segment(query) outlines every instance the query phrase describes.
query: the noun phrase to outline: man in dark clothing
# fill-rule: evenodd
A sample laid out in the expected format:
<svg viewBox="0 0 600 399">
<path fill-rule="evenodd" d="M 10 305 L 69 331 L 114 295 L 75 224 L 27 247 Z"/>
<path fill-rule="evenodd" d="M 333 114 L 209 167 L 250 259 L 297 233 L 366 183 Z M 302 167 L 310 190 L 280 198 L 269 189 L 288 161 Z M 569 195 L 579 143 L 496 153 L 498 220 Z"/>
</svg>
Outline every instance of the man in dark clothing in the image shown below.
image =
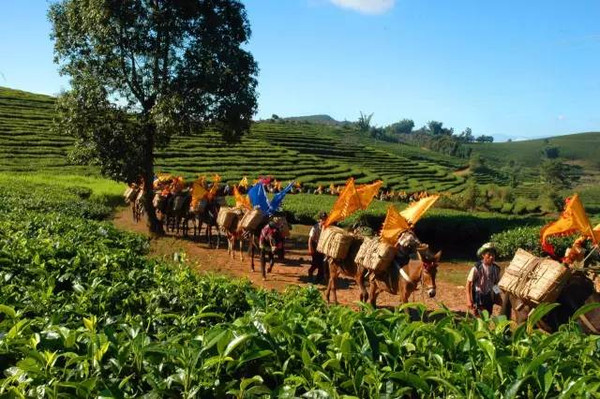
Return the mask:
<svg viewBox="0 0 600 399">
<path fill-rule="evenodd" d="M 476 316 L 480 315 L 483 310 L 487 310 L 488 314 L 492 314 L 494 304 L 501 304 L 500 290 L 498 284 L 500 277 L 500 267 L 494 262 L 497 252 L 493 243 L 486 243 L 477 251 L 477 255 L 481 260 L 471 269 L 467 279 L 466 291 L 468 308 Z"/>
<path fill-rule="evenodd" d="M 265 225 L 261 231 L 259 238 L 259 244 L 261 256 L 261 271 L 263 280 L 266 280 L 266 273 L 271 272 L 274 264 L 274 253 L 282 248 L 283 242 L 280 232 L 275 221 L 271 221 L 266 225 Z M 267 255 L 269 258 L 269 267 L 266 271 L 266 261 Z"/>
<path fill-rule="evenodd" d="M 308 277 L 312 280 L 314 271 L 317 270 L 316 282 L 325 282 L 325 270 L 324 259 L 325 257 L 323 253 L 317 251 L 317 246 L 323 226 L 327 218 L 327 214 L 324 212 L 319 213 L 319 220 L 311 229 L 309 233 L 308 244 L 308 249 L 311 256 L 311 265 L 308 271 Z"/>
</svg>

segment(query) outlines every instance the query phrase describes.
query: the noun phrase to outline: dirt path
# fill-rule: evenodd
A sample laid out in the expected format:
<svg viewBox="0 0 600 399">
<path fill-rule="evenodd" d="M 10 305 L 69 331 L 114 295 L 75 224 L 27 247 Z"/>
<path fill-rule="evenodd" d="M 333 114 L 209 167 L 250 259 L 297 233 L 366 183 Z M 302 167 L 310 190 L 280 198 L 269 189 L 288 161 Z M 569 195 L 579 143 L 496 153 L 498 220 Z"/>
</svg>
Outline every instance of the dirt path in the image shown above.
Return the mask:
<svg viewBox="0 0 600 399">
<path fill-rule="evenodd" d="M 286 246 L 286 259 L 284 263 L 276 262 L 272 272 L 267 277 L 266 281 L 261 280 L 259 259 L 255 259 L 257 273 L 250 272 L 250 261 L 246 255 L 243 263 L 239 258 L 239 250 L 234 260 L 229 257 L 226 250 L 226 241 L 222 238 L 221 249 L 210 249 L 205 241 L 197 242 L 168 235 L 158 239 L 151 239 L 151 256 L 173 259 L 174 252 L 185 253 L 190 264 L 199 272 L 210 272 L 235 277 L 248 278 L 253 284 L 268 289 L 282 290 L 289 285 L 308 285 L 307 271 L 310 263 L 306 245 L 309 226 L 293 225 L 292 236 Z M 444 262 L 440 264 L 437 278 L 437 296 L 433 299 L 423 297 L 421 291 L 417 291 L 413 297 L 414 301 L 423 302 L 431 309 L 439 308 L 442 303 L 452 310 L 462 311 L 466 309 L 465 303 L 464 284 L 469 267 L 467 264 Z M 359 297 L 359 290 L 352 279 L 342 278 L 338 285 L 337 295 L 339 303 L 354 306 Z M 113 221 L 119 229 L 147 234 L 147 230 L 144 222 L 134 223 L 130 210 L 126 208 L 118 211 Z M 378 299 L 378 305 L 395 306 L 399 303 L 398 297 L 383 292 Z M 325 285 L 317 285 L 320 291 L 325 292 Z"/>
</svg>

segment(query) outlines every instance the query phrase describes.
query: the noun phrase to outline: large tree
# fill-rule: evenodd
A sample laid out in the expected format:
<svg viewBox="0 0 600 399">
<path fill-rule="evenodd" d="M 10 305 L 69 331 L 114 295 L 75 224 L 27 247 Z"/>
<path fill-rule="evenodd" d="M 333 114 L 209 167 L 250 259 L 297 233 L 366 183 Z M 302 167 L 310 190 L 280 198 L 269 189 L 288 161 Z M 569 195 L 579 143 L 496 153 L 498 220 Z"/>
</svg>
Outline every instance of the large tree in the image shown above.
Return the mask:
<svg viewBox="0 0 600 399">
<path fill-rule="evenodd" d="M 256 89 L 258 68 L 251 54 L 241 47 L 249 40 L 250 29 L 244 6 L 239 0 L 62 0 L 50 5 L 49 15 L 55 47 L 55 62 L 59 64 L 61 74 L 69 76 L 71 89 L 59 96 L 57 127 L 63 133 L 77 137 L 74 156 L 100 165 L 102 173 L 122 181 L 133 181 L 142 176 L 145 182 L 148 223 L 151 232 L 163 233 L 151 204 L 155 149 L 159 146 L 165 145 L 174 134 L 188 134 L 201 131 L 208 125 L 220 131 L 226 140 L 234 140 L 248 131 L 257 106 Z"/>
</svg>

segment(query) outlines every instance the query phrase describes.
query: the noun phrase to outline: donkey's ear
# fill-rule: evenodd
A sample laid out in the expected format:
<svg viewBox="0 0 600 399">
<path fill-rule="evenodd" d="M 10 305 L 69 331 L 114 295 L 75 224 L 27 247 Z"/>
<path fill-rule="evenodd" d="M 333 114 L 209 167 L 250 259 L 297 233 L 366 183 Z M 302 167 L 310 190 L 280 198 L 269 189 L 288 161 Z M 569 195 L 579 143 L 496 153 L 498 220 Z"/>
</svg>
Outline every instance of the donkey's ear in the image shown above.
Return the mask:
<svg viewBox="0 0 600 399">
<path fill-rule="evenodd" d="M 442 253 L 441 249 L 440 251 L 437 252 L 434 256 L 435 261 L 438 262 L 440 261 Z"/>
</svg>

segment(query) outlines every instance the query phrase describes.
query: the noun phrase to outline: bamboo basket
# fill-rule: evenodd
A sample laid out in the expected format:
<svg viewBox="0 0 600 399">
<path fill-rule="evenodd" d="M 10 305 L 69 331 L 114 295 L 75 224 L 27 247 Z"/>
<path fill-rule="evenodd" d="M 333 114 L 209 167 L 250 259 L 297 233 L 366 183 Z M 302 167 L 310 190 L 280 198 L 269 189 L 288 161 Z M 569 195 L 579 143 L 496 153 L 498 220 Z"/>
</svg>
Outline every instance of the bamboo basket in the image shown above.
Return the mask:
<svg viewBox="0 0 600 399">
<path fill-rule="evenodd" d="M 242 218 L 239 224 L 239 228 L 243 230 L 250 231 L 254 231 L 258 229 L 258 228 L 265 219 L 265 215 L 259 208 L 255 208 L 246 213 Z"/>
<path fill-rule="evenodd" d="M 226 231 L 232 231 L 237 224 L 239 215 L 238 211 L 234 208 L 222 207 L 219 211 L 217 217 L 217 225 L 222 229 Z"/>
<path fill-rule="evenodd" d="M 383 272 L 389 268 L 396 254 L 396 249 L 392 246 L 380 240 L 378 236 L 374 238 L 366 238 L 360 248 L 355 258 L 355 263 L 375 272 Z"/>
<path fill-rule="evenodd" d="M 571 275 L 571 270 L 558 262 L 548 258 L 539 258 L 521 249 L 518 249 L 512 261 L 505 271 L 499 283 L 500 288 L 519 297 L 537 304 L 544 302 L 554 302 L 557 298 L 565 284 Z"/>
<path fill-rule="evenodd" d="M 335 259 L 345 259 L 348 253 L 350 247 L 354 239 L 353 236 L 344 230 L 338 227 L 327 227 L 321 232 L 317 247 L 317 251 Z"/>
</svg>

